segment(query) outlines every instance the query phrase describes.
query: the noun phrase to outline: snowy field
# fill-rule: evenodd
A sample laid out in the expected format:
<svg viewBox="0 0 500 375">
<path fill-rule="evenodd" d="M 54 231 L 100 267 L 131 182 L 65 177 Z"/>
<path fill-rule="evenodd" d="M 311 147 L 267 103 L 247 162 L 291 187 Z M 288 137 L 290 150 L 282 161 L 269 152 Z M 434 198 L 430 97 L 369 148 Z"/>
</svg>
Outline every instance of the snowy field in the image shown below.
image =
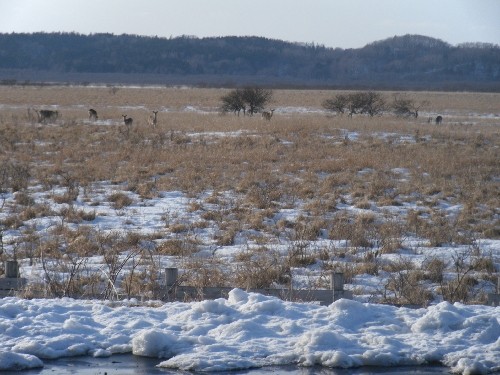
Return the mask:
<svg viewBox="0 0 500 375">
<path fill-rule="evenodd" d="M 498 186 L 500 171 L 498 164 L 480 169 L 475 160 L 490 162 L 498 155 L 499 112 L 469 108 L 421 111 L 422 120 L 412 122 L 384 115 L 381 119 L 340 118 L 329 115 L 308 94 L 304 103 L 275 102 L 273 122 L 263 124 L 262 119 L 219 115 L 213 97 L 196 99 L 197 92 L 186 87 L 174 92 L 175 106 L 161 100 L 162 88 L 120 88 L 116 90 L 88 88 L 77 92 L 114 103 L 101 106 L 97 122 L 87 120 L 87 104 L 72 102 L 67 91 L 51 88 L 58 96 L 50 101 L 34 90 L 37 99 L 64 114 L 56 123 L 42 126 L 25 117 L 26 100 L 17 98 L 11 103 L 0 96 L 1 164 L 0 183 L 0 260 L 17 260 L 28 287 L 14 296 L 0 299 L 0 371 L 41 368 L 44 360 L 80 356 L 104 358 L 123 353 L 156 358 L 160 368 L 194 371 L 221 371 L 287 365 L 336 367 L 443 365 L 455 373 L 480 374 L 500 372 L 500 307 L 485 306 L 487 294 L 496 292 L 500 260 Z M 353 300 L 339 300 L 329 306 L 276 299 L 243 291 L 254 281 L 265 286 L 308 290 L 328 288 L 331 271 L 343 272 Z M 232 287 L 228 299 L 161 303 L 154 290 L 164 285 L 164 269 L 177 267 L 182 285 Z M 16 166 L 31 165 L 25 187 L 14 187 Z M 160 115 L 159 129 L 146 128 L 151 97 Z M 472 158 L 464 176 L 458 166 L 465 162 L 446 156 L 456 149 Z M 125 131 L 119 119 L 124 112 L 135 118 L 136 127 Z M 448 124 L 439 129 L 425 119 L 443 113 Z M 315 152 L 324 156 L 307 163 Z M 150 89 L 144 100 L 137 92 Z M 357 159 L 366 149 L 374 153 Z M 400 151 L 401 162 L 392 152 Z"/>
</svg>

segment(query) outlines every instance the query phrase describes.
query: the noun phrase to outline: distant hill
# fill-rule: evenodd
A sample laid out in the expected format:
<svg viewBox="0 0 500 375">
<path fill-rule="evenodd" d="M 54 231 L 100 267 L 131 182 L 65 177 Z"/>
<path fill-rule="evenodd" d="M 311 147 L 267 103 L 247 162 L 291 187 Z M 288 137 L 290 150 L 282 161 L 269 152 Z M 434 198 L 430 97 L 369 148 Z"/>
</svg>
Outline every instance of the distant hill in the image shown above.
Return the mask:
<svg viewBox="0 0 500 375">
<path fill-rule="evenodd" d="M 22 34 L 0 34 L 0 82 L 5 83 L 24 83 L 45 81 L 86 83 L 190 84 L 216 86 L 241 86 L 250 84 L 289 87 L 388 88 L 500 91 L 500 47 L 496 45 L 476 43 L 453 46 L 440 40 L 418 35 L 398 36 L 369 44 L 359 49 L 335 49 L 313 44 L 299 44 L 258 37 L 232 37 L 198 38 L 186 36 L 174 38 L 166 38 L 104 34 L 83 35 L 74 33 L 44 33 Z"/>
</svg>

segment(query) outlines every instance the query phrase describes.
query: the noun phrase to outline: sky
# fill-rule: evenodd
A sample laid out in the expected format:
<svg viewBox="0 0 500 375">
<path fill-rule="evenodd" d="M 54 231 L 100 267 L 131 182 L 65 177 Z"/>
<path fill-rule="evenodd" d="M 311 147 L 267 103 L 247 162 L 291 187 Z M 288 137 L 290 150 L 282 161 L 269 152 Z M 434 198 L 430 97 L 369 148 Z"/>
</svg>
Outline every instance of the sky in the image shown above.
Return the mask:
<svg viewBox="0 0 500 375">
<path fill-rule="evenodd" d="M 255 0 L 249 1 L 233 0 L 34 0 L 0 0 L 0 32 L 59 32 L 131 34 L 166 37 L 189 35 L 200 37 L 215 36 L 258 36 L 300 43 L 313 43 L 335 48 L 359 48 L 369 43 L 398 35 L 418 34 L 437 38 L 454 45 L 466 42 L 482 42 L 500 44 L 500 0 L 310 0 Z"/>
</svg>

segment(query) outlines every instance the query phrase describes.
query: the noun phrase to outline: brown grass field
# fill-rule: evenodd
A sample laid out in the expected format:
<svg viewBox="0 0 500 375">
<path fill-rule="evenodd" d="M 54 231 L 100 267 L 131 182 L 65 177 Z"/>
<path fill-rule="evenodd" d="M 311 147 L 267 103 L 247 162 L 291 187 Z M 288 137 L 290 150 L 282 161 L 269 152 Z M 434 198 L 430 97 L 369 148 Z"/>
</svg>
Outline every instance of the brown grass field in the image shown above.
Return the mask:
<svg viewBox="0 0 500 375">
<path fill-rule="evenodd" d="M 36 87 L 0 86 L 0 192 L 18 192 L 15 205 L 3 203 L 3 230 L 19 230 L 18 243 L 28 242 L 23 225 L 33 218 L 50 214 L 30 197 L 30 186 L 49 192 L 57 188 L 65 188 L 65 194 L 52 194 L 55 203 L 72 203 L 80 193 L 91 203 L 94 184 L 106 181 L 123 186 L 123 190 L 136 192 L 145 200 L 155 197 L 162 191 L 182 191 L 193 199 L 193 210 L 202 210 L 203 221 L 193 223 L 177 223 L 156 236 L 159 251 L 172 255 L 185 251 L 186 244 L 180 249 L 172 239 L 198 228 L 217 227 L 214 239 L 218 246 L 231 245 L 238 234 L 251 229 L 263 234 L 253 239 L 265 247 L 275 243 L 283 232 L 292 240 L 313 241 L 325 232 L 330 240 L 349 239 L 351 247 L 348 253 L 329 254 L 327 250 L 288 256 L 286 267 L 305 265 L 320 257 L 326 270 L 339 257 L 352 256 L 352 266 L 343 266 L 352 275 L 378 272 L 382 265 L 372 260 L 380 254 L 400 251 L 405 238 L 412 236 L 427 239 L 429 246 L 474 244 L 477 239 L 500 239 L 500 94 L 482 93 L 411 92 L 404 95 L 416 101 L 428 100 L 418 119 L 401 119 L 389 113 L 374 118 L 333 116 L 322 109 L 321 103 L 339 92 L 324 90 L 275 90 L 269 108 L 277 108 L 270 123 L 257 116 L 220 115 L 217 109 L 225 89 L 153 87 L 74 87 L 64 86 Z M 40 124 L 28 114 L 28 108 L 59 110 L 60 116 L 54 124 Z M 294 222 L 272 219 L 280 210 L 297 206 L 300 202 L 303 214 Z M 452 217 L 446 216 L 441 208 L 443 203 L 462 206 L 460 213 Z M 58 213 L 64 222 L 78 222 L 78 211 L 65 210 Z M 341 208 L 345 203 L 369 212 L 347 217 Z M 131 204 L 122 195 L 110 197 L 110 202 L 118 208 Z M 157 128 L 149 127 L 147 119 L 152 110 L 159 110 Z M 406 210 L 403 216 L 393 215 L 383 207 L 400 207 Z M 88 120 L 88 108 L 97 109 L 99 120 L 93 123 Z M 127 130 L 122 120 L 123 113 L 134 118 L 133 126 Z M 443 125 L 428 124 L 427 117 L 444 116 Z M 222 193 L 228 191 L 237 195 L 237 201 L 225 202 Z M 279 272 L 270 272 L 273 282 L 280 279 Z M 483 279 L 493 280 L 495 267 Z M 210 198 L 200 199 L 203 192 L 211 192 Z M 389 102 L 395 93 L 383 92 Z M 239 274 L 233 282 L 246 278 Z"/>
</svg>

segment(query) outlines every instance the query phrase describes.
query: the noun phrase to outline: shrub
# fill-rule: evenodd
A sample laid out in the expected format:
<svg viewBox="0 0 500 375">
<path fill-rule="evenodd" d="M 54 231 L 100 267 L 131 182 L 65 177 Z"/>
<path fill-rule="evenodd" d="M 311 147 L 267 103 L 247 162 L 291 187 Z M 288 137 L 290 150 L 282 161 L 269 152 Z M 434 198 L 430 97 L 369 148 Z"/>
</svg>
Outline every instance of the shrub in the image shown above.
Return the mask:
<svg viewBox="0 0 500 375">
<path fill-rule="evenodd" d="M 22 226 L 23 225 L 23 221 L 20 216 L 21 215 L 15 214 L 11 214 L 13 215 L 9 215 L 2 220 L 0 220 L 0 222 L 5 228 L 16 229 Z"/>
<path fill-rule="evenodd" d="M 222 103 L 220 109 L 222 113 L 231 112 L 237 113 L 239 115 L 242 109 L 246 115 L 247 110 L 249 114 L 252 115 L 263 110 L 268 102 L 271 100 L 273 94 L 272 90 L 254 87 L 249 87 L 242 89 L 236 89 L 225 95 L 221 99 Z"/>
<path fill-rule="evenodd" d="M 10 188 L 14 191 L 20 191 L 27 188 L 31 174 L 29 167 L 25 164 L 18 163 L 14 161 L 10 161 L 0 160 L 0 192 L 6 191 Z"/>
<path fill-rule="evenodd" d="M 354 274 L 357 275 L 366 274 L 375 276 L 379 274 L 379 264 L 376 262 L 362 262 L 364 263 L 359 263 L 355 265 Z"/>
<path fill-rule="evenodd" d="M 169 230 L 173 233 L 179 234 L 177 233 L 187 232 L 189 228 L 186 224 L 178 222 L 176 223 L 174 223 L 169 226 Z"/>
<path fill-rule="evenodd" d="M 328 99 L 323 102 L 323 107 L 328 110 L 337 112 L 342 114 L 346 112 L 351 116 L 355 114 L 367 114 L 371 117 L 381 114 L 386 109 L 386 104 L 382 94 L 371 91 L 366 92 L 358 92 L 350 94 L 340 94 L 332 99 Z"/>
<path fill-rule="evenodd" d="M 496 269 L 494 261 L 492 256 L 484 257 L 486 256 L 482 256 L 474 259 L 472 263 L 472 267 L 477 271 L 483 271 L 488 273 L 489 274 L 496 272 Z"/>
<path fill-rule="evenodd" d="M 34 204 L 35 202 L 33 198 L 28 194 L 24 192 L 18 192 L 14 195 L 15 201 L 16 203 L 25 206 L 30 206 Z"/>
<path fill-rule="evenodd" d="M 432 258 L 423 263 L 423 269 L 427 271 L 425 271 L 426 277 L 431 281 L 435 283 L 441 283 L 443 280 L 443 274 L 446 268 L 446 264 L 443 260 L 436 258 Z"/>
<path fill-rule="evenodd" d="M 282 285 L 288 283 L 290 278 L 290 271 L 281 260 L 279 253 L 271 250 L 266 247 L 261 247 L 249 250 L 246 254 L 246 259 L 238 263 L 234 276 L 233 282 L 235 286 L 246 289 L 249 288 L 268 288 L 276 284 Z"/>
<path fill-rule="evenodd" d="M 112 203 L 112 207 L 115 209 L 121 209 L 127 206 L 130 206 L 133 202 L 133 200 L 126 194 L 121 192 L 118 192 L 111 194 L 108 198 L 111 203 Z"/>
<path fill-rule="evenodd" d="M 193 258 L 189 258 L 186 262 L 184 267 L 186 272 L 182 276 L 182 282 L 190 286 L 194 286 L 199 288 L 208 287 L 221 287 L 229 285 L 228 276 L 223 269 L 228 267 L 224 262 L 216 258 L 205 259 Z"/>
<path fill-rule="evenodd" d="M 230 246 L 235 244 L 235 237 L 238 232 L 236 228 L 230 227 L 228 229 L 222 230 L 217 233 L 216 234 L 214 238 L 215 239 L 218 246 Z"/>
<path fill-rule="evenodd" d="M 156 246 L 156 252 L 161 255 L 182 256 L 189 256 L 194 253 L 198 251 L 198 249 L 195 243 L 186 238 L 181 239 L 177 238 L 175 239 L 169 239 L 162 242 Z"/>
<path fill-rule="evenodd" d="M 433 298 L 432 292 L 426 289 L 425 285 L 422 282 L 424 275 L 422 271 L 414 269 L 413 263 L 408 259 L 400 258 L 400 259 L 392 262 L 385 266 L 386 270 L 390 272 L 387 283 L 385 284 L 383 294 L 383 301 L 391 303 L 406 304 L 424 306 L 428 304 Z"/>
<path fill-rule="evenodd" d="M 72 189 L 74 190 L 69 190 L 63 194 L 61 195 L 54 195 L 52 198 L 56 204 L 72 204 L 78 197 L 78 189 Z"/>
<path fill-rule="evenodd" d="M 417 118 L 419 114 L 419 110 L 423 107 L 429 105 L 429 103 L 426 99 L 420 102 L 415 102 L 415 100 L 409 98 L 398 94 L 394 96 L 394 99 L 392 104 L 392 108 L 396 116 L 403 117 L 412 117 Z"/>
</svg>

